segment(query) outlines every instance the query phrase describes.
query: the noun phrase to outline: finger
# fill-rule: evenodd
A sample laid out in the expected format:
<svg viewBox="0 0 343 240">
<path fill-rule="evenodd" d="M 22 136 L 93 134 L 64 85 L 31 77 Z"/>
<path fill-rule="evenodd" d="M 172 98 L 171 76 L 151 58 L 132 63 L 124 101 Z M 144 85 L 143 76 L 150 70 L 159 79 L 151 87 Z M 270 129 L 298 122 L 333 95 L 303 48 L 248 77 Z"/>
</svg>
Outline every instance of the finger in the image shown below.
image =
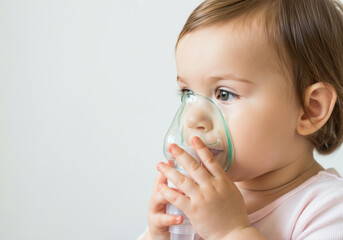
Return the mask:
<svg viewBox="0 0 343 240">
<path fill-rule="evenodd" d="M 200 185 L 202 185 L 208 183 L 211 177 L 211 176 L 207 170 L 197 161 L 185 151 L 180 147 L 175 144 L 171 144 L 168 150 L 172 155 L 182 166 L 193 179 Z"/>
<path fill-rule="evenodd" d="M 159 190 L 159 185 L 161 184 L 165 184 L 167 183 L 167 179 L 164 175 L 159 172 L 158 172 L 157 176 L 156 176 L 153 188 L 153 193 L 157 193 Z"/>
<path fill-rule="evenodd" d="M 190 209 L 190 205 L 191 201 L 188 197 L 173 190 L 166 185 L 165 184 L 161 186 L 161 191 L 160 191 L 163 197 L 170 203 L 180 210 L 186 214 L 187 214 L 187 210 Z"/>
<path fill-rule="evenodd" d="M 160 162 L 157 166 L 158 170 L 170 181 L 178 188 L 184 193 L 189 196 L 192 197 L 194 192 L 196 192 L 198 188 L 198 186 L 194 181 L 190 179 L 174 168 L 173 168 L 169 166 L 164 163 Z M 166 184 L 160 184 L 162 185 L 160 186 L 164 185 Z"/>
<path fill-rule="evenodd" d="M 159 188 L 159 185 L 162 184 L 167 184 L 167 179 L 164 175 L 159 172 L 158 173 L 155 179 L 155 181 L 153 187 L 153 193 L 154 193 L 158 192 Z M 170 166 L 173 166 L 173 162 L 172 160 L 168 160 L 167 164 Z"/>
<path fill-rule="evenodd" d="M 209 173 L 210 173 L 214 176 L 223 176 L 225 173 L 221 165 L 214 158 L 212 153 L 201 140 L 199 137 L 193 137 L 191 140 L 191 144 L 192 146 L 195 150 L 199 157 Z"/>
<path fill-rule="evenodd" d="M 153 194 L 150 200 L 149 207 L 149 211 L 153 212 L 154 213 L 162 212 L 165 213 L 166 211 L 166 205 L 168 202 L 162 195 L 160 192 L 156 192 L 158 193 Z M 183 195 L 185 195 L 180 189 L 172 188 L 171 189 Z M 162 186 L 161 184 L 160 188 Z"/>
<path fill-rule="evenodd" d="M 181 224 L 183 221 L 183 216 L 179 215 L 160 214 L 159 214 L 158 213 L 155 217 L 154 222 L 156 223 L 153 223 L 159 227 L 166 227 L 168 226 Z"/>
<path fill-rule="evenodd" d="M 165 212 L 166 205 L 168 202 L 162 195 L 160 192 L 157 192 L 155 195 L 154 193 L 150 200 L 149 209 L 149 211 L 154 212 L 152 213 Z"/>
<path fill-rule="evenodd" d="M 174 167 L 174 162 L 172 160 L 168 160 L 168 163 L 167 164 L 172 167 Z"/>
</svg>

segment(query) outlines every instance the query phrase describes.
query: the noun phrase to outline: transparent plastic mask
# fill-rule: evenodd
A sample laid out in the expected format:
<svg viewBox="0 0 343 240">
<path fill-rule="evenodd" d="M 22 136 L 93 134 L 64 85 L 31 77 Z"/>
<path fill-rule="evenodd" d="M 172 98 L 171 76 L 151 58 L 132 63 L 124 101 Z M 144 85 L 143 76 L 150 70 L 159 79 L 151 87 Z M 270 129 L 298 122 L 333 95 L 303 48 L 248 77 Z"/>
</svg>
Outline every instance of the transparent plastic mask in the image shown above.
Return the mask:
<svg viewBox="0 0 343 240">
<path fill-rule="evenodd" d="M 216 161 L 218 161 L 225 171 L 227 171 L 233 157 L 233 148 L 232 143 L 226 122 L 220 110 L 212 100 L 208 98 L 192 92 L 184 92 L 181 96 L 181 104 L 167 133 L 164 140 L 164 155 L 169 160 L 174 160 L 174 167 L 180 170 L 183 169 L 173 158 L 168 151 L 168 148 L 170 144 L 174 143 L 178 145 L 191 155 L 195 160 L 200 161 L 194 150 L 191 146 L 190 141 L 194 136 L 198 136 L 204 143 L 212 153 Z"/>
</svg>

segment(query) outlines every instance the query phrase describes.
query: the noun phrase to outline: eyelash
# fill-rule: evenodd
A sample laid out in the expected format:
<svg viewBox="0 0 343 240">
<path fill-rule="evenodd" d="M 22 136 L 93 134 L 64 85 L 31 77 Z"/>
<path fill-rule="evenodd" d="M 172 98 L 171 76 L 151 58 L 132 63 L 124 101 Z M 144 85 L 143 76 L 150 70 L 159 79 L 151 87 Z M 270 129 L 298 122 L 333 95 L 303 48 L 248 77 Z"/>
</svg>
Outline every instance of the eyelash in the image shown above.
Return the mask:
<svg viewBox="0 0 343 240">
<path fill-rule="evenodd" d="M 230 91 L 219 88 L 217 89 L 216 89 L 215 93 L 216 99 L 221 100 L 219 101 L 227 102 L 238 98 L 238 95 L 231 92 Z M 229 95 L 229 97 L 227 100 L 223 100 L 219 99 L 219 94 L 224 93 L 224 92 Z M 181 89 L 177 92 L 179 92 L 179 95 L 181 95 L 186 92 L 193 92 L 192 90 L 185 88 L 183 89 Z M 231 94 L 232 97 L 230 97 Z"/>
<path fill-rule="evenodd" d="M 184 93 L 189 92 L 194 92 L 186 88 L 183 89 L 179 89 L 178 92 L 178 93 L 180 96 Z"/>
</svg>

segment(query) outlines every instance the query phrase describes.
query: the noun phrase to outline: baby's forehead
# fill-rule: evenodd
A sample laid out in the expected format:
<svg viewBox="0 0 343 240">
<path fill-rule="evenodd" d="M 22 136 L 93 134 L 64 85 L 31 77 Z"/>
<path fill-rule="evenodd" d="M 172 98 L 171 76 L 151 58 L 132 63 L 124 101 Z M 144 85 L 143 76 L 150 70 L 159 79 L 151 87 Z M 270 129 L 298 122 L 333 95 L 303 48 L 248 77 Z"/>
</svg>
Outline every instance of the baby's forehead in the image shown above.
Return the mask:
<svg viewBox="0 0 343 240">
<path fill-rule="evenodd" d="M 279 71 L 281 62 L 278 55 L 265 32 L 257 23 L 246 25 L 236 22 L 229 22 L 224 24 L 218 24 L 201 28 L 198 29 L 187 34 L 180 40 L 176 49 L 176 58 L 177 62 L 185 62 L 190 55 L 196 55 L 199 61 L 204 58 L 212 59 L 207 64 L 211 64 L 213 60 L 210 56 L 216 56 L 217 59 L 224 62 L 231 57 L 235 57 L 235 60 L 239 62 L 244 60 L 246 64 L 255 65 L 260 65 L 268 68 L 268 71 Z M 245 28 L 241 26 L 247 26 Z"/>
<path fill-rule="evenodd" d="M 238 76 L 242 79 L 248 79 L 254 82 L 262 83 L 271 80 L 280 82 L 280 87 L 290 88 L 288 77 L 284 75 L 284 72 L 280 71 L 278 64 L 277 56 L 263 32 L 255 29 L 250 31 L 243 30 L 235 25 L 226 24 L 228 25 L 212 26 L 200 29 L 184 36 L 179 43 L 176 53 L 176 59 L 178 74 L 182 79 L 188 80 L 209 78 L 213 76 L 224 75 L 233 75 Z"/>
<path fill-rule="evenodd" d="M 180 34 L 176 47 L 176 52 L 179 48 L 180 41 L 191 41 L 195 44 L 199 39 L 220 37 L 224 41 L 236 40 L 236 48 L 243 52 L 248 52 L 250 56 L 258 61 L 262 55 L 266 55 L 272 61 L 269 63 L 273 65 L 273 69 L 288 75 L 288 78 L 292 78 L 292 63 L 284 45 L 276 18 L 277 18 L 277 12 L 271 1 L 258 1 L 254 3 L 244 3 L 236 8 L 232 6 L 228 7 L 232 3 L 221 3 L 213 7 L 209 5 L 197 11 L 197 14 L 190 18 Z M 218 37 L 218 28 L 225 32 L 226 30 L 226 35 L 220 34 Z M 248 8 L 243 8 L 244 4 Z"/>
<path fill-rule="evenodd" d="M 248 49 L 257 46 L 263 51 L 267 54 L 270 54 L 270 57 L 277 57 L 277 55 L 274 48 L 276 39 L 272 36 L 274 31 L 272 30 L 268 30 L 267 27 L 261 17 L 256 16 L 248 19 L 244 18 L 244 19 L 239 18 L 230 20 L 231 21 L 222 22 L 197 28 L 194 30 L 187 33 L 181 38 L 176 46 L 176 52 L 180 47 L 180 43 L 188 41 L 191 41 L 196 44 L 200 39 L 206 39 L 210 40 L 213 39 L 225 41 L 229 42 L 233 40 L 237 41 L 236 44 L 238 43 L 240 48 L 243 44 Z"/>
</svg>

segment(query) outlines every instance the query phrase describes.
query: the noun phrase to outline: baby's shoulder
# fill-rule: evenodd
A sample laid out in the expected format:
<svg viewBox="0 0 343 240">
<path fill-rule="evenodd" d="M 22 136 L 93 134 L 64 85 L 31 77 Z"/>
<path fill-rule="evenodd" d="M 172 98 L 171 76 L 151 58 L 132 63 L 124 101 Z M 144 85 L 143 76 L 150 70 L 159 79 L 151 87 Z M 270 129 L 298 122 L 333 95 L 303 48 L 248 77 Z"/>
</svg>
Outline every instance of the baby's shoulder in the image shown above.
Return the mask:
<svg viewBox="0 0 343 240">
<path fill-rule="evenodd" d="M 343 194 L 343 179 L 335 169 L 331 168 L 323 171 L 320 171 L 317 175 L 312 178 L 314 178 L 308 185 L 305 189 L 310 193 L 314 195 L 323 195 L 328 193 L 329 192 L 340 194 Z"/>
<path fill-rule="evenodd" d="M 297 194 L 301 196 L 298 196 L 305 201 L 311 203 L 315 205 L 319 202 L 327 203 L 328 202 L 336 201 L 339 199 L 343 200 L 343 179 L 336 170 L 331 168 L 320 172 L 315 176 L 310 179 L 301 186 Z"/>
</svg>

